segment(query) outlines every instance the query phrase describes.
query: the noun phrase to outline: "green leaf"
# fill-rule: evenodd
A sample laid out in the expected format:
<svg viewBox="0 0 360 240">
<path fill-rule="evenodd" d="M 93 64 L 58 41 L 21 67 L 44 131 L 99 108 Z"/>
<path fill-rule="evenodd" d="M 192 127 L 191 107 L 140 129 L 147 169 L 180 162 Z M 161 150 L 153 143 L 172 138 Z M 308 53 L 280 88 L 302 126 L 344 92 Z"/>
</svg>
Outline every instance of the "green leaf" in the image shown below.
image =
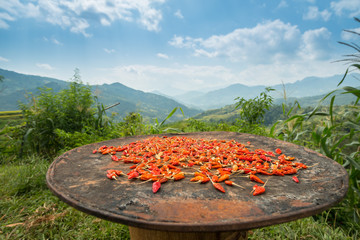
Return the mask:
<svg viewBox="0 0 360 240">
<path fill-rule="evenodd" d="M 341 81 L 339 82 L 337 86 L 340 86 L 342 84 L 346 77 L 348 73 L 348 69 L 347 69 Z"/>
<path fill-rule="evenodd" d="M 332 155 L 328 148 L 327 143 L 327 138 L 322 138 L 320 142 L 321 149 L 326 156 L 331 158 L 332 156 Z"/>
<path fill-rule="evenodd" d="M 173 116 L 173 114 L 178 110 L 176 109 L 180 109 L 184 116 L 183 110 L 179 107 L 175 107 L 168 115 L 160 124 L 159 127 L 161 127 L 167 120 Z"/>
<path fill-rule="evenodd" d="M 335 97 L 334 95 L 331 99 L 331 100 L 329 108 L 329 113 L 331 121 L 332 126 L 334 123 L 333 110 L 333 106 L 335 98 Z"/>
<path fill-rule="evenodd" d="M 343 87 L 343 88 L 346 92 L 342 94 L 346 94 L 350 93 L 356 96 L 356 97 L 360 98 L 360 89 L 354 88 L 355 87 L 345 86 L 347 87 Z"/>
<path fill-rule="evenodd" d="M 358 141 L 354 141 L 350 143 L 345 145 L 345 146 L 349 147 L 354 146 L 360 146 L 360 142 Z"/>
<path fill-rule="evenodd" d="M 295 119 L 299 119 L 300 121 L 304 119 L 304 115 L 295 115 L 291 117 L 284 121 L 284 123 L 287 123 Z"/>
<path fill-rule="evenodd" d="M 345 159 L 349 161 L 353 167 L 357 170 L 360 170 L 360 164 L 357 162 L 352 158 L 348 156 L 346 156 Z"/>
<path fill-rule="evenodd" d="M 270 136 L 274 136 L 274 132 L 277 125 L 281 122 L 283 121 L 279 120 L 277 121 L 273 124 L 273 125 L 270 130 Z"/>
</svg>

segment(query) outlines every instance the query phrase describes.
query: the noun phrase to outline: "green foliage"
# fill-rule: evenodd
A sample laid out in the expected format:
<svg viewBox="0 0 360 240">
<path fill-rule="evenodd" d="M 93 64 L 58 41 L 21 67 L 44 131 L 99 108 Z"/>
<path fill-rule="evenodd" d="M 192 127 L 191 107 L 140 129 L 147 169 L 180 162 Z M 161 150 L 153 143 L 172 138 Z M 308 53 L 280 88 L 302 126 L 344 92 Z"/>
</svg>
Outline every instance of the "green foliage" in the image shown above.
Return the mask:
<svg viewBox="0 0 360 240">
<path fill-rule="evenodd" d="M 32 96 L 31 101 L 27 104 L 22 103 L 21 106 L 26 124 L 23 130 L 23 137 L 25 148 L 30 150 L 30 152 L 53 156 L 62 148 L 67 147 L 72 134 L 75 134 L 75 143 L 77 138 L 87 139 L 87 135 L 94 134 L 94 130 L 101 130 L 107 124 L 103 121 L 104 109 L 98 105 L 97 112 L 94 106 L 95 102 L 90 87 L 82 84 L 78 69 L 75 69 L 74 75 L 70 83 L 68 88 L 56 93 L 52 89 L 44 87 L 39 89 L 40 93 L 38 96 Z M 78 144 L 70 145 L 72 148 Z"/>
<path fill-rule="evenodd" d="M 287 223 L 254 230 L 249 235 L 249 240 L 264 239 L 280 240 L 281 239 L 299 239 L 303 240 L 326 239 L 339 239 L 348 240 L 357 239 L 356 236 L 354 238 L 346 233 L 343 229 L 339 228 L 333 228 L 326 223 L 326 221 L 321 222 L 317 221 L 310 217 L 303 219 Z"/>
<path fill-rule="evenodd" d="M 210 131 L 212 130 L 214 130 L 213 129 L 210 124 L 206 124 L 206 122 L 201 121 L 191 118 L 190 117 L 187 121 L 187 128 L 186 130 L 190 132 Z"/>
<path fill-rule="evenodd" d="M 7 123 L 0 131 L 0 163 L 7 163 L 5 162 L 10 160 L 8 159 L 12 159 L 16 158 L 16 156 L 21 150 L 22 145 L 23 143 L 22 139 L 23 139 L 24 126 L 26 125 L 22 124 L 17 124 Z"/>
<path fill-rule="evenodd" d="M 115 223 L 99 219 L 76 210 L 61 201 L 49 191 L 46 185 L 45 177 L 49 164 L 47 160 L 39 157 L 32 156 L 14 164 L 0 165 L 0 181 L 2 185 L 0 189 L 0 239 L 87 239 L 129 239 L 128 227 Z"/>
<path fill-rule="evenodd" d="M 307 145 L 321 153 L 343 165 L 348 172 L 349 176 L 349 189 L 346 197 L 336 208 L 332 208 L 328 213 L 326 221 L 333 221 L 336 226 L 340 226 L 349 230 L 354 234 L 358 235 L 360 227 L 360 125 L 360 107 L 358 104 L 360 97 L 360 87 L 346 86 L 332 91 L 324 97 L 312 111 L 303 113 L 291 113 L 295 108 L 291 108 L 288 112 L 283 111 L 287 119 L 278 121 L 272 126 L 270 134 L 274 137 L 278 137 L 287 141 L 301 143 Z M 342 61 L 348 62 L 350 65 L 343 77 L 339 82 L 338 87 L 345 81 L 348 71 L 360 70 L 360 48 L 355 44 L 341 43 L 356 50 L 357 53 L 349 55 Z M 334 105 L 336 97 L 343 94 L 351 94 L 355 96 L 356 100 L 353 105 L 340 108 Z M 304 125 L 308 125 L 312 120 L 313 126 L 312 130 L 303 129 Z M 327 109 L 322 106 L 323 101 L 330 99 Z M 360 34 L 352 31 L 347 31 L 353 33 Z M 360 22 L 357 18 L 356 21 Z"/>
<path fill-rule="evenodd" d="M 274 89 L 268 88 L 266 88 L 266 91 L 262 92 L 259 97 L 256 97 L 252 99 L 247 100 L 239 97 L 234 100 L 238 100 L 238 101 L 235 108 L 241 108 L 240 113 L 240 117 L 243 121 L 251 126 L 252 125 L 257 124 L 261 124 L 263 121 L 264 116 L 267 109 L 268 110 L 271 106 L 273 101 L 273 97 L 271 97 L 268 93 Z"/>
<path fill-rule="evenodd" d="M 159 134 L 165 132 L 174 131 L 176 132 L 180 130 L 172 128 L 167 128 L 163 129 L 164 125 L 168 119 L 170 119 L 175 113 L 178 109 L 181 111 L 183 116 L 184 116 L 184 113 L 181 107 L 176 107 L 164 118 L 162 122 L 159 123 L 158 119 L 156 117 L 155 122 L 155 123 L 149 126 L 149 128 L 148 132 L 151 134 Z"/>
<path fill-rule="evenodd" d="M 131 112 L 133 113 L 129 113 L 126 117 L 123 118 L 123 122 L 121 122 L 119 123 L 121 134 L 122 132 L 123 136 L 131 136 L 143 134 L 145 131 L 145 126 L 143 122 L 142 116 L 138 113 L 137 113 Z"/>
</svg>

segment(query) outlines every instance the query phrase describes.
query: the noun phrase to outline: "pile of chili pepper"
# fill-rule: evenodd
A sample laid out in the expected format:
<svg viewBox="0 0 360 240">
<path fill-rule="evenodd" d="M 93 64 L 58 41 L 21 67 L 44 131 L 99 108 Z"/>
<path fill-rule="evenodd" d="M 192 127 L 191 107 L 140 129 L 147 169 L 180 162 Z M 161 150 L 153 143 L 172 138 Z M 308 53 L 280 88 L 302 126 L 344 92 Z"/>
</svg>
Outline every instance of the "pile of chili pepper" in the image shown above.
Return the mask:
<svg viewBox="0 0 360 240">
<path fill-rule="evenodd" d="M 117 177 L 124 175 L 130 180 L 139 179 L 143 181 L 153 181 L 152 189 L 154 193 L 158 192 L 161 187 L 161 185 L 169 181 L 178 181 L 184 179 L 186 175 L 191 175 L 190 182 L 204 183 L 211 182 L 216 189 L 224 193 L 226 191 L 221 184 L 223 182 L 227 185 L 232 186 L 243 187 L 230 180 L 237 174 L 245 174 L 250 180 L 264 185 L 262 186 L 254 185 L 252 193 L 255 196 L 264 193 L 266 183 L 262 180 L 262 176 L 275 176 L 294 175 L 301 169 L 307 169 L 306 165 L 300 162 L 295 161 L 294 157 L 286 156 L 278 147 L 274 152 L 261 149 L 257 149 L 250 151 L 245 145 L 234 140 L 215 140 L 197 139 L 181 136 L 168 137 L 165 136 L 161 137 L 151 137 L 147 139 L 130 143 L 122 146 L 102 146 L 98 149 L 94 150 L 93 153 L 110 154 L 113 161 L 122 162 L 127 164 L 131 164 L 130 171 L 126 174 L 119 170 L 109 169 L 106 176 L 110 179 L 117 179 Z M 299 179 L 295 176 L 292 177 L 295 182 L 299 183 Z M 190 173 L 184 169 L 190 169 L 194 171 Z"/>
</svg>

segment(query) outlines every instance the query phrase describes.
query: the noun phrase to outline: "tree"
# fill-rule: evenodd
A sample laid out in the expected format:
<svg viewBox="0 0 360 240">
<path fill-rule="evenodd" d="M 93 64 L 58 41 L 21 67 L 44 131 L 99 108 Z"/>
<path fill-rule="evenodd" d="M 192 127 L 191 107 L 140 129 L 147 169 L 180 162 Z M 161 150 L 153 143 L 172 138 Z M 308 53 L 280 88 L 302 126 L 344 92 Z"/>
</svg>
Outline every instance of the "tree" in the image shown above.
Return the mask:
<svg viewBox="0 0 360 240">
<path fill-rule="evenodd" d="M 256 124 L 260 124 L 263 122 L 265 113 L 272 105 L 273 99 L 274 98 L 269 95 L 269 92 L 275 90 L 268 87 L 264 90 L 266 91 L 260 93 L 260 96 L 247 100 L 242 97 L 238 97 L 234 100 L 238 100 L 238 101 L 235 107 L 236 109 L 240 108 L 240 115 L 241 119 L 245 121 L 245 123 L 249 124 L 250 125 Z"/>
<path fill-rule="evenodd" d="M 57 134 L 59 131 L 66 134 L 81 133 L 89 134 L 94 131 L 98 120 L 96 115 L 97 111 L 94 105 L 95 101 L 92 95 L 90 86 L 81 84 L 81 78 L 78 69 L 75 69 L 75 73 L 69 84 L 69 87 L 58 92 L 54 92 L 51 88 L 39 88 L 40 94 L 36 96 L 30 96 L 31 101 L 27 104 L 20 104 L 26 124 L 24 131 L 24 139 L 27 147 L 29 147 L 30 151 L 42 154 L 53 155 L 67 143 L 62 143 Z"/>
</svg>

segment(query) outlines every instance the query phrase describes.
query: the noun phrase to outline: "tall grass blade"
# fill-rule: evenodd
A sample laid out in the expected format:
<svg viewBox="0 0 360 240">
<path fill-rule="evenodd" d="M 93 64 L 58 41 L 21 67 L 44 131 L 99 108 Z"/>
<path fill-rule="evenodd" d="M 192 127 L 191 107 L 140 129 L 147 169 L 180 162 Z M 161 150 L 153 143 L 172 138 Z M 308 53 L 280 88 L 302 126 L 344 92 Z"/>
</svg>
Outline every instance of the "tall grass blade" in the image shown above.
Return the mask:
<svg viewBox="0 0 360 240">
<path fill-rule="evenodd" d="M 349 156 L 345 156 L 345 159 L 348 160 L 355 169 L 360 171 L 360 165 L 356 160 Z"/>
<path fill-rule="evenodd" d="M 184 113 L 181 107 L 175 107 L 168 115 L 160 124 L 159 127 L 161 127 L 168 119 L 172 117 L 175 112 L 179 109 L 180 109 L 184 117 Z"/>
<path fill-rule="evenodd" d="M 335 99 L 335 94 L 331 99 L 329 107 L 329 112 L 331 123 L 332 126 L 334 123 L 333 108 L 334 103 Z"/>
<path fill-rule="evenodd" d="M 348 86 L 342 88 L 347 92 L 342 93 L 345 94 L 350 93 L 354 95 L 358 98 L 360 98 L 360 90 L 356 88 Z"/>
</svg>

